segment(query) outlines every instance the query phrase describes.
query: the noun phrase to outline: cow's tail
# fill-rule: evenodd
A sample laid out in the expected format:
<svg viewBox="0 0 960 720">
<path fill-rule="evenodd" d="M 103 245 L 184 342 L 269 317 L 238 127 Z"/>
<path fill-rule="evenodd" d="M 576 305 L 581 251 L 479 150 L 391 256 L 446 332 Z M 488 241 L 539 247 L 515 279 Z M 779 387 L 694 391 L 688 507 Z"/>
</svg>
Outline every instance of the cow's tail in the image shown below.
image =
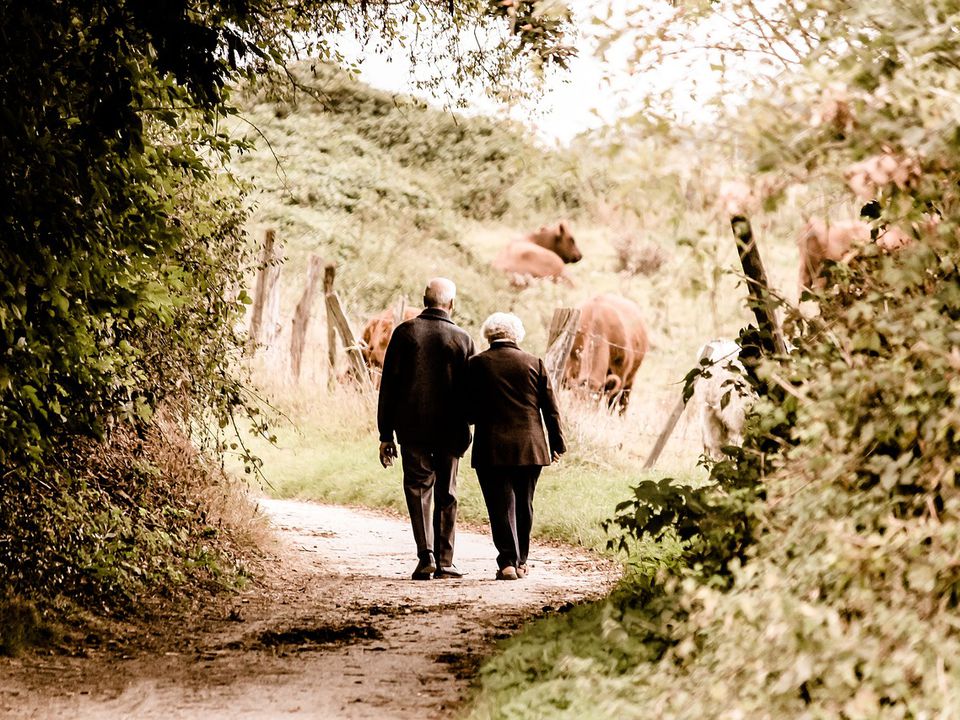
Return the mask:
<svg viewBox="0 0 960 720">
<path fill-rule="evenodd" d="M 621 377 L 613 372 L 607 375 L 604 389 L 607 394 L 611 396 L 615 395 L 620 392 L 623 386 L 623 382 Z"/>
</svg>

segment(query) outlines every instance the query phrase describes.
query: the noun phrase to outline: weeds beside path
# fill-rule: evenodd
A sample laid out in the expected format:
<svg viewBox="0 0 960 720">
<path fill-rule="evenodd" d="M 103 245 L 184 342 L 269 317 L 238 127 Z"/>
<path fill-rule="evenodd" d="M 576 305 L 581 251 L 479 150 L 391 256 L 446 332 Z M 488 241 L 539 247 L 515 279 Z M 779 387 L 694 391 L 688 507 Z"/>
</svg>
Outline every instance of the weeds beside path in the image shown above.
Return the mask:
<svg viewBox="0 0 960 720">
<path fill-rule="evenodd" d="M 277 545 L 266 560 L 263 580 L 222 607 L 210 607 L 176 627 L 159 628 L 148 650 L 134 646 L 115 651 L 87 649 L 84 657 L 40 656 L 0 661 L 0 718 L 266 718 L 279 717 L 423 720 L 450 716 L 467 691 L 470 677 L 495 640 L 510 635 L 525 619 L 603 594 L 615 579 L 615 569 L 607 560 L 577 549 L 533 545 L 530 577 L 518 582 L 493 581 L 495 552 L 487 535 L 461 531 L 457 539 L 457 565 L 468 573 L 465 579 L 417 582 L 408 579 L 415 560 L 407 521 L 372 512 L 295 501 L 263 500 L 262 505 L 277 528 Z"/>
</svg>

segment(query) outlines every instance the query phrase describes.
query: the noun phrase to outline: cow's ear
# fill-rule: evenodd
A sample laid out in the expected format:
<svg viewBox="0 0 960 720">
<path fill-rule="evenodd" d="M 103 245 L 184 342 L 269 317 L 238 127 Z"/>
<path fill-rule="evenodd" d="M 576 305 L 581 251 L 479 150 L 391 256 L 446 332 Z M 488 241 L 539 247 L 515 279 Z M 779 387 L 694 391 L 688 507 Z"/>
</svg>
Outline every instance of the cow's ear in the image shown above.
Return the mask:
<svg viewBox="0 0 960 720">
<path fill-rule="evenodd" d="M 564 221 L 560 221 L 558 224 L 558 231 L 561 235 L 563 234 L 567 234 L 568 232 L 566 225 Z"/>
</svg>

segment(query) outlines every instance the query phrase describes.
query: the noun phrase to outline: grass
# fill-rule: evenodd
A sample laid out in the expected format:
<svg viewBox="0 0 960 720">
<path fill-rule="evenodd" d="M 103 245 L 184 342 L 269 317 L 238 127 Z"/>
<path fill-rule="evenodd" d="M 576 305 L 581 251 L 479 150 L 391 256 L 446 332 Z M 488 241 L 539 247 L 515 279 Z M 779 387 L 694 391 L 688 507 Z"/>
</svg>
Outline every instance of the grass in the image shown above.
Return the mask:
<svg viewBox="0 0 960 720">
<path fill-rule="evenodd" d="M 295 401 L 284 402 L 285 419 L 275 427 L 276 445 L 259 438 L 247 438 L 246 443 L 262 460 L 264 489 L 274 496 L 385 509 L 405 514 L 399 465 L 385 470 L 379 464 L 373 393 L 365 395 L 346 387 L 329 390 L 319 385 L 302 391 Z M 604 549 L 607 537 L 602 527 L 618 502 L 629 496 L 631 486 L 645 477 L 660 477 L 664 467 L 648 474 L 636 471 L 635 449 L 625 441 L 622 422 L 605 411 L 579 406 L 567 394 L 561 394 L 572 450 L 561 462 L 546 469 L 542 474 L 535 502 L 535 537 L 571 543 L 597 550 Z M 476 525 L 486 525 L 487 515 L 468 454 L 461 462 L 458 485 L 461 521 Z M 686 480 L 694 481 L 701 473 L 676 465 L 674 469 Z M 597 436 L 592 439 L 585 437 L 587 427 Z"/>
</svg>

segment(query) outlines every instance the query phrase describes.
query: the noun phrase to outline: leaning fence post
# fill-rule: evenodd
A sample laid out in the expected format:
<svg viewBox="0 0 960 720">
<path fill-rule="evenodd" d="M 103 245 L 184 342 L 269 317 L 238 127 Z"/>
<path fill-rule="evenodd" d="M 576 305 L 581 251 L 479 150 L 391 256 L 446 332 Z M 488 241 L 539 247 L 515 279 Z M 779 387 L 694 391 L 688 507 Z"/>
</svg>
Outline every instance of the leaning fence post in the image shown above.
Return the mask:
<svg viewBox="0 0 960 720">
<path fill-rule="evenodd" d="M 654 466 L 661 454 L 674 429 L 685 409 L 686 402 L 681 391 L 681 397 L 674 406 L 672 411 L 658 437 L 653 449 L 643 467 L 643 470 L 648 470 Z M 709 356 L 709 352 L 708 345 L 705 345 L 698 358 L 697 363 L 697 367 L 701 367 L 703 360 Z M 694 379 L 694 392 L 695 390 L 695 384 L 699 381 L 699 377 Z"/>
<path fill-rule="evenodd" d="M 557 308 L 554 312 L 548 334 L 548 342 L 544 360 L 548 374 L 554 387 L 559 387 L 566 362 L 571 350 L 580 321 L 581 310 L 577 308 Z"/>
<path fill-rule="evenodd" d="M 756 316 L 765 352 L 785 355 L 787 351 L 785 342 L 770 298 L 768 281 L 755 239 L 748 219 L 741 215 L 733 215 L 731 219 L 731 225 L 736 242 L 739 256 L 747 281 L 751 308 Z"/>
<path fill-rule="evenodd" d="M 347 354 L 348 360 L 357 377 L 359 384 L 365 389 L 370 388 L 370 378 L 358 343 L 336 293 L 333 288 L 333 283 L 335 275 L 335 268 L 332 264 L 328 264 L 325 269 L 324 284 L 328 323 L 328 340 L 331 371 L 330 382 L 331 386 L 335 381 L 335 348 L 336 342 L 335 331 L 339 333 Z"/>
</svg>

